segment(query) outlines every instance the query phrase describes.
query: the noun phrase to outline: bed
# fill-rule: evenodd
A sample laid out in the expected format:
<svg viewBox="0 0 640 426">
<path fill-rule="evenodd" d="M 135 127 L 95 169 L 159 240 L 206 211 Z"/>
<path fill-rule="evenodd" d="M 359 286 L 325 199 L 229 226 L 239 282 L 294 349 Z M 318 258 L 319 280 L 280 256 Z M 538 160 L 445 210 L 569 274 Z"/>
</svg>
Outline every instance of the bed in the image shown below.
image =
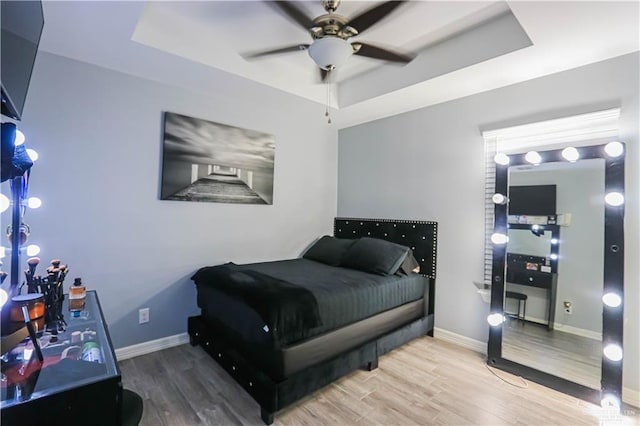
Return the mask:
<svg viewBox="0 0 640 426">
<path fill-rule="evenodd" d="M 202 314 L 188 319 L 188 331 L 192 345 L 199 345 L 223 367 L 260 405 L 262 421 L 272 424 L 276 412 L 341 377 L 359 368 L 375 369 L 380 356 L 417 337 L 426 335 L 433 336 L 437 233 L 436 222 L 379 219 L 335 218 L 334 235 L 322 237 L 301 258 L 244 265 L 229 264 L 203 267 L 192 276 L 197 288 L 197 302 Z M 410 272 L 418 265 L 420 273 Z"/>
</svg>

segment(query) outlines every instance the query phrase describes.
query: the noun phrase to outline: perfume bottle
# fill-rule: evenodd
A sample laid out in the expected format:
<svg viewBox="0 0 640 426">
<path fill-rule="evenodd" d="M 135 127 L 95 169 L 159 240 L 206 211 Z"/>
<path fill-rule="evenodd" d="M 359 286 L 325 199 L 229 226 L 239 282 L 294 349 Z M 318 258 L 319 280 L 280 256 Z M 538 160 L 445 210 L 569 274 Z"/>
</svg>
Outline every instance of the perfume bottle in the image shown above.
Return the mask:
<svg viewBox="0 0 640 426">
<path fill-rule="evenodd" d="M 81 311 L 85 309 L 86 289 L 83 284 L 82 286 L 81 278 L 75 278 L 73 285 L 69 289 L 69 309 L 74 317 L 78 317 Z"/>
<path fill-rule="evenodd" d="M 86 296 L 86 289 L 84 285 L 82 283 L 81 278 L 75 278 L 72 286 L 70 286 L 69 291 L 69 299 L 84 299 Z"/>
</svg>

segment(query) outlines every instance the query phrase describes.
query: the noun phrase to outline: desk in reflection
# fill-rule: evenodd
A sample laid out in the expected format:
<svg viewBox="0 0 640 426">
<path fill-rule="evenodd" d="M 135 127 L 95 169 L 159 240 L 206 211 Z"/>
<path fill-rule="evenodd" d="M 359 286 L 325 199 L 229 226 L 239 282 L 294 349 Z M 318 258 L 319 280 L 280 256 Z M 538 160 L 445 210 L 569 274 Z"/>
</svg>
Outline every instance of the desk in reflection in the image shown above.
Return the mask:
<svg viewBox="0 0 640 426">
<path fill-rule="evenodd" d="M 525 286 L 545 289 L 547 304 L 547 329 L 552 330 L 554 326 L 557 289 L 557 273 L 551 272 L 551 267 L 548 268 L 549 272 L 545 272 L 547 259 L 544 257 L 513 253 L 507 253 L 506 285 L 506 290 L 509 290 L 509 283 L 517 284 Z"/>
</svg>

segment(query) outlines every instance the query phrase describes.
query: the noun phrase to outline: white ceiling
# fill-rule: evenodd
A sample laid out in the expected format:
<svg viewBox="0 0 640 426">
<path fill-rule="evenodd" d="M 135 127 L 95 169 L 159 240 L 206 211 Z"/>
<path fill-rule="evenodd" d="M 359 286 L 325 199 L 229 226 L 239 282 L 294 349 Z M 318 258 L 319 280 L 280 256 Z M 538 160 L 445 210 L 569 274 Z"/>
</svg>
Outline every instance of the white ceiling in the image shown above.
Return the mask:
<svg viewBox="0 0 640 426">
<path fill-rule="evenodd" d="M 548 1 L 410 1 L 355 39 L 351 39 L 418 53 L 418 57 L 405 67 L 354 56 L 332 79 L 332 105 L 340 110 L 332 114 L 337 127 L 344 127 L 520 82 L 640 50 L 640 3 L 636 1 L 613 2 L 575 1 L 562 2 Z M 64 56 L 170 84 L 178 84 L 194 90 L 204 90 L 220 72 L 237 75 L 321 103 L 326 102 L 326 86 L 318 83 L 316 66 L 304 51 L 247 61 L 241 57 L 242 53 L 312 42 L 307 32 L 262 2 L 234 1 L 159 2 L 45 1 L 44 5 L 45 23 L 40 49 Z M 351 18 L 378 3 L 344 1 L 337 12 Z M 318 1 L 298 3 L 312 18 L 325 12 Z"/>
</svg>

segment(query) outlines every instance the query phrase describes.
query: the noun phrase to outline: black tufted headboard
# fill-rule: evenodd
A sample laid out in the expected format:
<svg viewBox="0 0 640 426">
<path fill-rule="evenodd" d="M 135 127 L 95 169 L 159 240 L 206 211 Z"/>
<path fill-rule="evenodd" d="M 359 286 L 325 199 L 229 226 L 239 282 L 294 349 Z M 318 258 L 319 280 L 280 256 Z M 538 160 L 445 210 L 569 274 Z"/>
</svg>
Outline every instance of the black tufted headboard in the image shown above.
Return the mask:
<svg viewBox="0 0 640 426">
<path fill-rule="evenodd" d="M 421 221 L 378 219 L 346 218 L 334 218 L 334 236 L 340 238 L 351 238 L 370 237 L 382 239 L 407 246 L 413 250 L 415 258 L 420 264 L 420 272 L 429 278 L 435 279 L 436 275 L 437 231 L 437 222 Z"/>
<path fill-rule="evenodd" d="M 428 303 L 425 307 L 425 315 L 434 315 L 437 248 L 437 222 L 427 221 L 380 219 L 349 218 L 340 217 L 334 219 L 334 236 L 340 238 L 349 238 L 372 237 L 386 240 L 407 246 L 413 250 L 415 258 L 419 262 L 421 274 L 429 278 Z"/>
</svg>

